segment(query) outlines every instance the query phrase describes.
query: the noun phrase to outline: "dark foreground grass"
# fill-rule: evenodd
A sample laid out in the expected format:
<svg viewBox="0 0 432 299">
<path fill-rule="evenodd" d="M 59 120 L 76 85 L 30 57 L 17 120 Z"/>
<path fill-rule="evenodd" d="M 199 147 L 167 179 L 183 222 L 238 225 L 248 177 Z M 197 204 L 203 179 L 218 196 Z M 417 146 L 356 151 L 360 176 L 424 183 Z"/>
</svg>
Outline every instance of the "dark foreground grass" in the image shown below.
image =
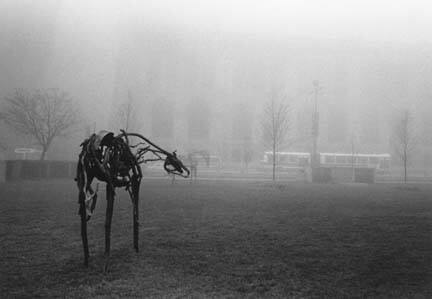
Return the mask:
<svg viewBox="0 0 432 299">
<path fill-rule="evenodd" d="M 138 254 L 133 252 L 131 202 L 123 191 L 116 197 L 113 225 L 111 266 L 109 273 L 103 273 L 104 221 L 104 192 L 99 193 L 100 199 L 94 216 L 89 223 L 90 252 L 91 256 L 89 268 L 83 268 L 76 189 L 73 182 L 63 181 L 0 184 L 0 297 L 272 297 L 432 297 L 432 201 L 429 186 L 406 187 L 394 185 L 329 185 L 295 184 L 273 186 L 269 183 L 217 183 L 199 182 L 193 185 L 183 182 L 172 185 L 167 181 L 147 181 L 142 183 L 140 249 Z"/>
</svg>

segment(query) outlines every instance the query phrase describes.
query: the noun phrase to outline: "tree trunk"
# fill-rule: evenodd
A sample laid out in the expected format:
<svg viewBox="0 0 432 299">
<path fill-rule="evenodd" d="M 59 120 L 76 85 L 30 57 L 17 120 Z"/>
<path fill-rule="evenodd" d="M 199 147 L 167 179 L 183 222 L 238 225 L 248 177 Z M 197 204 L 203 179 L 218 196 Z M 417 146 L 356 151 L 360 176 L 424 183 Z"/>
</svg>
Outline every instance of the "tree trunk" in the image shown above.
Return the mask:
<svg viewBox="0 0 432 299">
<path fill-rule="evenodd" d="M 133 213 L 133 242 L 136 253 L 137 252 L 139 251 L 138 238 L 139 240 L 139 196 L 140 180 L 138 176 L 134 176 L 132 180 L 132 191 Z M 174 174 L 173 177 L 175 177 Z"/>
<path fill-rule="evenodd" d="M 404 155 L 403 159 L 404 165 L 404 181 L 406 184 L 407 180 L 407 152 L 405 148 L 404 151 Z"/>
<path fill-rule="evenodd" d="M 43 145 L 41 154 L 40 159 L 41 161 L 45 160 L 47 149 L 47 148 L 48 147 L 44 146 Z"/>
<path fill-rule="evenodd" d="M 273 163 L 272 176 L 272 180 L 275 181 L 275 177 L 276 165 L 276 146 L 277 145 L 273 144 Z"/>
</svg>

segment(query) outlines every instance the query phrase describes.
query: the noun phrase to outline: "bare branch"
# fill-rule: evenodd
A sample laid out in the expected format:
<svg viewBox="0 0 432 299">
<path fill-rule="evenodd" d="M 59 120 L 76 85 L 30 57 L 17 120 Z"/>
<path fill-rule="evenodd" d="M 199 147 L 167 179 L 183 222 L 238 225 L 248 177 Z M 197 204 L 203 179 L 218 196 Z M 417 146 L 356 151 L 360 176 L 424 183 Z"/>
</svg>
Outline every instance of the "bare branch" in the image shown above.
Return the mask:
<svg viewBox="0 0 432 299">
<path fill-rule="evenodd" d="M 399 116 L 394 125 L 391 141 L 392 146 L 395 153 L 403 163 L 404 169 L 404 180 L 407 181 L 407 167 L 410 161 L 411 154 L 415 144 L 415 137 L 413 129 L 413 120 L 410 111 L 406 109 L 402 111 L 401 115 Z"/>
<path fill-rule="evenodd" d="M 13 128 L 19 133 L 31 136 L 35 138 L 42 148 L 42 152 L 41 159 L 44 159 L 45 154 L 55 137 L 67 135 L 71 127 L 77 123 L 77 111 L 71 99 L 68 94 L 57 89 L 37 90 L 31 93 L 22 89 L 17 89 L 12 95 L 5 98 L 5 105 L 2 117 L 9 126 Z"/>
<path fill-rule="evenodd" d="M 264 108 L 264 113 L 263 118 L 261 124 L 263 136 L 265 142 L 270 144 L 273 154 L 273 181 L 275 178 L 276 158 L 276 154 L 287 139 L 288 133 L 291 127 L 290 116 L 290 108 L 287 99 L 286 95 L 273 91 L 270 95 L 270 99 L 266 104 Z"/>
</svg>

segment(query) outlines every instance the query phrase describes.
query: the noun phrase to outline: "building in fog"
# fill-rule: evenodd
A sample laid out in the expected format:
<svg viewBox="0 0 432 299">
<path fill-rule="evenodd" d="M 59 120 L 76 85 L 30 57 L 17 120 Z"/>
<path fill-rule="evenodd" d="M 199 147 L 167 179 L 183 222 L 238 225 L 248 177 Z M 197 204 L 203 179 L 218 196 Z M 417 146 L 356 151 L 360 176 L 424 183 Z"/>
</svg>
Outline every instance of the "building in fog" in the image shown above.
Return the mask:
<svg viewBox="0 0 432 299">
<path fill-rule="evenodd" d="M 286 93 L 291 104 L 292 134 L 293 141 L 284 149 L 290 151 L 311 151 L 311 137 L 313 94 L 312 80 L 319 79 L 321 88 L 318 93 L 320 120 L 319 151 L 324 152 L 346 152 L 371 153 L 391 153 L 390 138 L 394 114 L 409 103 L 426 136 L 432 127 L 428 122 L 429 110 L 422 109 L 426 102 L 425 96 L 429 87 L 425 85 L 423 77 L 432 74 L 432 68 L 420 68 L 426 53 L 417 53 L 414 49 L 375 44 L 358 44 L 342 41 L 288 39 L 283 41 L 231 35 L 223 38 L 170 30 L 151 31 L 134 29 L 122 35 L 117 64 L 117 79 L 113 93 L 115 100 L 126 94 L 126 89 L 131 88 L 140 100 L 139 110 L 142 115 L 141 131 L 162 144 L 183 151 L 206 149 L 227 161 L 240 162 L 251 151 L 255 160 L 259 160 L 264 150 L 269 149 L 269 145 L 263 144 L 260 128 L 263 107 L 272 88 L 282 88 Z"/>
<path fill-rule="evenodd" d="M 318 94 L 320 121 L 319 151 L 324 152 L 350 152 L 354 146 L 356 152 L 373 153 L 392 152 L 389 140 L 395 115 L 407 106 L 413 113 L 419 135 L 417 157 L 421 157 L 423 166 L 431 164 L 432 114 L 430 99 L 432 92 L 428 79 L 432 77 L 432 63 L 430 46 L 420 47 L 413 45 L 355 42 L 340 40 L 271 37 L 232 33 L 216 34 L 179 27 L 150 25 L 135 17 L 119 23 L 114 18 L 104 22 L 97 22 L 104 13 L 99 7 L 88 11 L 91 17 L 71 14 L 73 3 L 52 7 L 52 13 L 43 12 L 34 18 L 42 20 L 33 28 L 23 23 L 1 41 L 8 45 L 3 51 L 4 60 L 0 92 L 3 97 L 17 87 L 35 88 L 56 87 L 68 92 L 77 100 L 83 112 L 80 124 L 69 138 L 56 140 L 47 154 L 50 159 L 75 159 L 80 141 L 91 132 L 103 129 L 119 130 L 113 118 L 120 103 L 128 99 L 128 93 L 132 93 L 135 118 L 133 128 L 169 149 L 185 152 L 197 149 L 205 149 L 227 161 L 240 162 L 251 155 L 257 162 L 269 145 L 263 143 L 260 128 L 263 107 L 271 89 L 278 88 L 285 90 L 291 105 L 292 140 L 284 149 L 290 151 L 311 151 L 311 137 L 313 94 L 312 80 L 319 80 L 321 88 Z M 32 141 L 12 133 L 5 125 L 1 124 L 0 131 L 7 143 L 6 158 L 15 158 L 13 151 L 16 147 L 32 147 Z M 79 21 L 86 31 L 74 30 Z"/>
</svg>

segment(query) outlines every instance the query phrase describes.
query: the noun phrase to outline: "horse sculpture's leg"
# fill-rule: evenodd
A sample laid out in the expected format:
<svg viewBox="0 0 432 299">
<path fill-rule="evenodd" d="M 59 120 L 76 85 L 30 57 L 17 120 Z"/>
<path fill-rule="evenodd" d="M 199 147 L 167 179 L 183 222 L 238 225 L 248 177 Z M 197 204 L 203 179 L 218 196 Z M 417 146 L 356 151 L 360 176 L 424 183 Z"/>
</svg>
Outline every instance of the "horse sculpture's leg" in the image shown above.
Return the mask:
<svg viewBox="0 0 432 299">
<path fill-rule="evenodd" d="M 79 212 L 81 219 L 81 234 L 84 253 L 84 264 L 87 268 L 88 265 L 89 253 L 88 245 L 87 230 L 87 216 L 85 202 L 85 198 L 86 198 L 84 190 L 85 182 L 84 171 L 81 164 L 79 162 L 77 170 L 77 175 L 76 179 L 79 191 Z"/>
<path fill-rule="evenodd" d="M 87 230 L 87 219 L 85 203 L 85 194 L 83 190 L 82 191 L 80 190 L 79 194 L 80 210 L 79 208 L 81 219 L 81 234 L 83 246 L 84 254 L 84 264 L 87 268 L 88 265 L 89 253 L 88 245 Z"/>
<path fill-rule="evenodd" d="M 110 244 L 111 226 L 111 222 L 113 213 L 114 195 L 114 190 L 110 183 L 109 185 L 107 182 L 106 189 L 106 193 L 107 205 L 106 209 L 105 230 L 105 271 L 109 270 L 108 269 L 110 253 Z"/>
<path fill-rule="evenodd" d="M 134 177 L 132 181 L 132 194 L 131 192 L 133 207 L 133 236 L 134 248 L 137 253 L 139 250 L 138 240 L 139 238 L 139 195 L 140 181 L 138 178 Z"/>
</svg>

